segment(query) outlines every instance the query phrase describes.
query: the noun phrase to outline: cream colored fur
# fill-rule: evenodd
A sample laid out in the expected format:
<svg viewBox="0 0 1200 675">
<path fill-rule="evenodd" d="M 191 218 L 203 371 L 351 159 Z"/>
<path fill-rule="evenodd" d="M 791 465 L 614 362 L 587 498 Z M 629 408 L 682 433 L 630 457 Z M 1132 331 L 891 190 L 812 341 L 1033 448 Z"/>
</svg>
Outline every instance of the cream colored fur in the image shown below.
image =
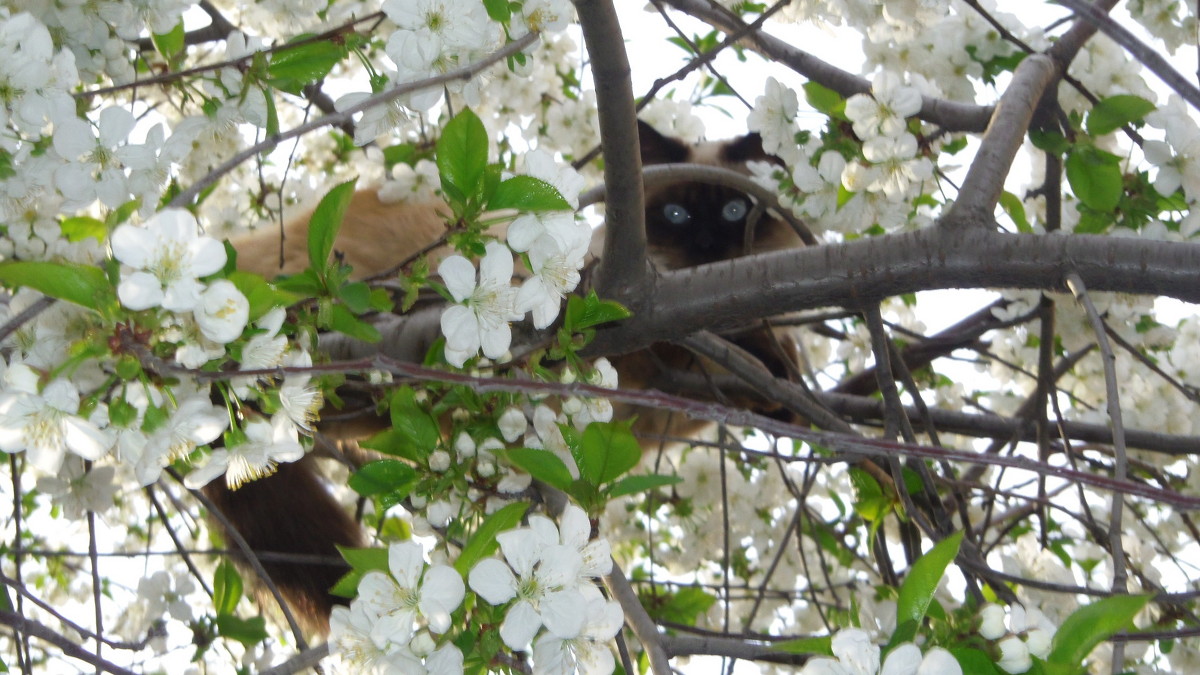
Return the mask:
<svg viewBox="0 0 1200 675">
<path fill-rule="evenodd" d="M 382 202 L 374 189 L 358 190 L 351 199 L 334 247 L 354 269 L 353 278 L 360 279 L 386 271 L 402 263 L 409 262 L 426 247 L 435 243 L 446 231 L 445 213 L 449 210 L 442 202 Z M 237 251 L 239 269 L 257 273 L 269 279 L 282 274 L 295 274 L 308 266 L 307 234 L 310 212 L 285 222 L 281 233 L 278 227 L 264 226 L 254 231 L 231 238 L 230 242 Z M 445 255 L 444 247 L 434 254 L 435 259 Z"/>
</svg>

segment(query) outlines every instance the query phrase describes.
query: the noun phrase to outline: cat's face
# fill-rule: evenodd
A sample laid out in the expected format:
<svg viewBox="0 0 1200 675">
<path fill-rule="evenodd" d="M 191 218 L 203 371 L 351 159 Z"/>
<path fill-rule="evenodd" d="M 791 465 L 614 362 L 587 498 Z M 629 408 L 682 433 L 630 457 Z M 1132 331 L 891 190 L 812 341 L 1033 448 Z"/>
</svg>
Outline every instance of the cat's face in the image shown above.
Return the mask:
<svg viewBox="0 0 1200 675">
<path fill-rule="evenodd" d="M 754 228 L 753 241 L 746 242 L 747 221 L 754 207 L 753 199 L 740 191 L 722 186 L 690 181 L 648 188 L 645 195 L 647 240 L 651 255 L 660 269 L 676 269 L 731 259 L 752 252 L 792 247 L 798 244 L 787 224 L 767 216 L 760 217 Z M 760 139 L 756 133 L 725 141 L 690 145 L 661 134 L 645 123 L 638 122 L 643 165 L 688 162 L 726 167 L 745 173 L 745 162 L 753 160 L 772 161 L 763 151 Z"/>
</svg>

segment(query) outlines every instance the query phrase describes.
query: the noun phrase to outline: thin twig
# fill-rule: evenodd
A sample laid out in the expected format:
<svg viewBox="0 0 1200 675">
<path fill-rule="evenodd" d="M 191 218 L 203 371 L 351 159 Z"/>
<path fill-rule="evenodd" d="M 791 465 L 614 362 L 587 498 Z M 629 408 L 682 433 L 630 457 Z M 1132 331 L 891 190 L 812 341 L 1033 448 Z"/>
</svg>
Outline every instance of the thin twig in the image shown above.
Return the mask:
<svg viewBox="0 0 1200 675">
<path fill-rule="evenodd" d="M 242 536 L 215 504 L 204 495 L 201 490 L 189 490 L 192 496 L 198 500 L 211 515 L 221 523 L 229 540 L 230 538 L 261 581 L 277 602 L 289 626 L 298 648 L 303 651 L 308 647 L 302 631 L 289 605 L 253 550 Z M 184 480 L 174 470 L 168 469 L 169 474 L 182 485 Z"/>
<path fill-rule="evenodd" d="M 82 661 L 92 665 L 100 672 L 107 672 L 116 675 L 136 675 L 134 672 L 103 659 L 85 650 L 78 642 L 63 635 L 42 624 L 10 611 L 0 610 L 0 624 L 9 626 L 19 633 L 33 636 L 50 643 L 62 651 L 64 656 Z"/>
<path fill-rule="evenodd" d="M 97 660 L 96 667 L 97 675 L 103 671 L 99 662 L 102 661 L 103 639 L 103 618 L 101 598 L 101 580 L 99 572 L 99 562 L 96 554 L 97 548 L 95 521 L 95 513 L 89 510 L 86 515 L 88 534 L 89 561 L 92 585 L 92 599 L 94 611 L 96 648 L 94 654 Z"/>
<path fill-rule="evenodd" d="M 1115 359 L 1103 320 L 1091 300 L 1082 279 L 1073 273 L 1067 276 L 1067 283 L 1072 292 L 1085 309 L 1094 332 L 1101 353 L 1107 392 L 1107 408 L 1114 435 L 1114 479 L 1122 481 L 1126 480 L 1128 473 L 1128 462 L 1122 413 L 1120 408 L 1119 387 L 1115 366 Z M 1127 591 L 1126 558 L 1122 540 L 1124 498 L 1119 494 L 1113 494 L 1108 535 L 1113 568 L 1112 590 L 1116 593 Z M 1122 644 L 1113 644 L 1112 673 L 1123 671 L 1124 648 Z"/>
</svg>

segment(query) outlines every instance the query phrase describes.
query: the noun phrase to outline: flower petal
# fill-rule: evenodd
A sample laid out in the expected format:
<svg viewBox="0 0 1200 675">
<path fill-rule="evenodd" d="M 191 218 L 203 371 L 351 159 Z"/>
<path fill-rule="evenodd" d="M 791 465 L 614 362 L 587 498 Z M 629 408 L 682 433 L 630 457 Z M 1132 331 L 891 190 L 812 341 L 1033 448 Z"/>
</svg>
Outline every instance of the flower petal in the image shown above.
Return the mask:
<svg viewBox="0 0 1200 675">
<path fill-rule="evenodd" d="M 512 572 L 507 565 L 495 558 L 487 558 L 476 564 L 469 573 L 468 579 L 469 587 L 490 604 L 495 605 L 503 604 L 513 598 L 516 593 L 516 580 Z"/>
</svg>

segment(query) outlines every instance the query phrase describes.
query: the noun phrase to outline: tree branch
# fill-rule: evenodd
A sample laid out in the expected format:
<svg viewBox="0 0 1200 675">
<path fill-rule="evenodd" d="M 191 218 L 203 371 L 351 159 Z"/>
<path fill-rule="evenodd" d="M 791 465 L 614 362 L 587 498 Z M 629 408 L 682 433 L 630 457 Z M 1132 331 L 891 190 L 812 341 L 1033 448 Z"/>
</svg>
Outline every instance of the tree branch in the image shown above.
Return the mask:
<svg viewBox="0 0 1200 675">
<path fill-rule="evenodd" d="M 612 570 L 604 579 L 606 586 L 611 594 L 621 605 L 630 628 L 641 643 L 647 654 L 652 672 L 656 675 L 669 675 L 673 672 L 669 662 L 670 656 L 663 647 L 662 639 L 657 626 L 648 614 L 617 562 L 613 561 Z"/>
<path fill-rule="evenodd" d="M 941 222 L 943 226 L 966 227 L 981 227 L 993 225 L 992 218 L 1012 163 L 1026 136 L 1036 108 L 1044 92 L 1061 75 L 1053 59 L 1043 55 L 1031 55 L 1023 60 L 1016 69 L 1012 81 L 996 107 L 994 116 L 958 193 L 958 197 Z"/>
<path fill-rule="evenodd" d="M 16 631 L 39 638 L 62 650 L 64 656 L 83 661 L 93 666 L 99 671 L 112 673 L 116 675 L 135 675 L 132 671 L 128 670 L 89 652 L 79 645 L 77 641 L 69 638 L 44 625 L 10 611 L 0 610 L 0 624 L 10 626 Z"/>
<path fill-rule="evenodd" d="M 1159 242 L 1117 237 L 1082 235 L 1012 235 L 975 228 L 932 228 L 912 232 L 865 238 L 843 244 L 765 253 L 661 274 L 648 305 L 655 308 L 653 314 L 636 315 L 618 325 L 599 330 L 590 352 L 596 354 L 626 353 L 656 342 L 673 341 L 702 329 L 722 331 L 785 312 L 861 303 L 867 300 L 926 290 L 954 288 L 1029 288 L 1062 291 L 1067 273 L 1076 272 L 1090 289 L 1172 297 L 1189 302 L 1200 302 L 1200 244 Z"/>
<path fill-rule="evenodd" d="M 575 0 L 586 48 L 590 57 L 597 102 L 602 151 L 605 159 L 605 183 L 607 196 L 605 215 L 606 227 L 611 234 L 606 237 L 602 263 L 597 273 L 597 289 L 605 297 L 619 301 L 640 312 L 650 279 L 646 248 L 644 193 L 641 177 L 641 163 L 629 65 L 622 33 L 612 0 Z"/>
</svg>

